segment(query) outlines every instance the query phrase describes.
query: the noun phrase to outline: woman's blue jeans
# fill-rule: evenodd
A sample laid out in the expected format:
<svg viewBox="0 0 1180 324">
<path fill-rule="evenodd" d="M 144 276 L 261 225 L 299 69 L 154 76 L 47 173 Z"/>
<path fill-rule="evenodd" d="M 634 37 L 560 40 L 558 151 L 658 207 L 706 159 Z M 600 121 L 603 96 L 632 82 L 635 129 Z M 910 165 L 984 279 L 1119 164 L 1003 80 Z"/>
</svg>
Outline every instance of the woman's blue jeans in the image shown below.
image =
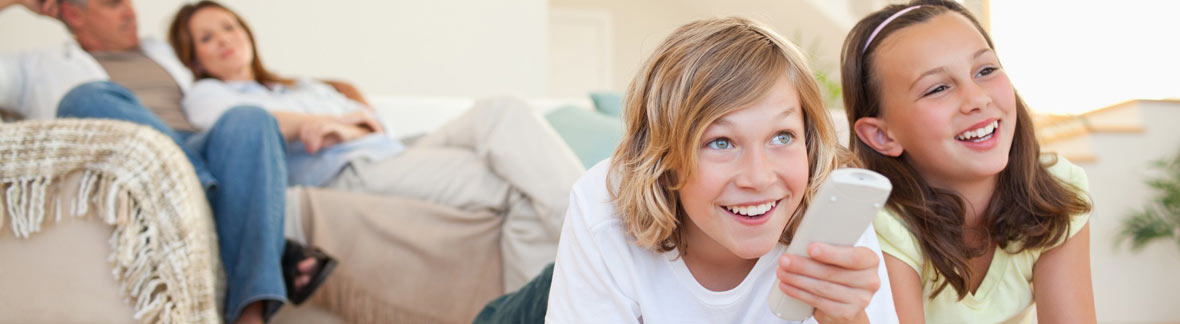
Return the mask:
<svg viewBox="0 0 1180 324">
<path fill-rule="evenodd" d="M 221 259 L 227 276 L 226 323 L 235 322 L 245 306 L 256 301 L 266 301 L 266 314 L 272 314 L 287 298 L 280 262 L 285 242 L 283 230 L 286 179 L 285 144 L 275 119 L 261 108 L 248 106 L 236 107 L 226 112 L 209 131 L 198 133 L 177 132 L 167 126 L 149 110 L 126 88 L 108 81 L 86 83 L 73 89 L 60 101 L 58 117 L 117 119 L 149 126 L 171 137 L 184 151 L 193 165 L 211 206 L 217 230 Z"/>
</svg>

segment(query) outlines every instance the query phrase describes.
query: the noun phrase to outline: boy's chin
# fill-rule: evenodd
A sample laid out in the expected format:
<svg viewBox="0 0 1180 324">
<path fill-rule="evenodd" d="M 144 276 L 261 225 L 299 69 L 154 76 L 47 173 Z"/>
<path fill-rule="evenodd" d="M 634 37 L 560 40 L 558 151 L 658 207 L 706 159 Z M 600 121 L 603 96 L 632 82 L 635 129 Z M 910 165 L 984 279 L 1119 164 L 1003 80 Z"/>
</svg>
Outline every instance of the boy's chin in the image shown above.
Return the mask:
<svg viewBox="0 0 1180 324">
<path fill-rule="evenodd" d="M 772 240 L 767 239 L 756 242 L 747 242 L 745 246 L 740 246 L 738 250 L 730 251 L 740 258 L 749 260 L 750 259 L 756 259 L 765 255 L 771 251 L 778 242 L 777 237 Z"/>
</svg>

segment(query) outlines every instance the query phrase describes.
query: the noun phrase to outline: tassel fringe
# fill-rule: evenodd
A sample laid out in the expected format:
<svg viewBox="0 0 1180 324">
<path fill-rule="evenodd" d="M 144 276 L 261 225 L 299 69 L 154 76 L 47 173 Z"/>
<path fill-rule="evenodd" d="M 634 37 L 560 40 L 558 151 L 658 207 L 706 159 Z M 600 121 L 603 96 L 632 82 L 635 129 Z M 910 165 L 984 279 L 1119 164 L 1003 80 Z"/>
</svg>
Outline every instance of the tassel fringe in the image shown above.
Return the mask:
<svg viewBox="0 0 1180 324">
<path fill-rule="evenodd" d="M 0 230 L 7 222 L 16 238 L 24 239 L 43 230 L 49 215 L 56 222 L 93 214 L 114 228 L 110 238 L 112 275 L 119 283 L 126 299 L 134 309 L 134 318 L 143 323 L 220 323 L 224 283 L 211 216 L 192 168 L 183 154 L 169 138 L 149 128 L 128 123 L 103 120 L 53 120 L 23 122 L 0 125 Z"/>
</svg>

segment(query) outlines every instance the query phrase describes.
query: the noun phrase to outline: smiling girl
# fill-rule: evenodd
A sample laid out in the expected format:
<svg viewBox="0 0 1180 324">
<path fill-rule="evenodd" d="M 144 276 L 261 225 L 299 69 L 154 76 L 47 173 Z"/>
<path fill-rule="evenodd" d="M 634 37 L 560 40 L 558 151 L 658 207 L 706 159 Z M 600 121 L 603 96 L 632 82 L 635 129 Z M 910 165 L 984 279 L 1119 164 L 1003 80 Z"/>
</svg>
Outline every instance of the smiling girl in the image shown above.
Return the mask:
<svg viewBox="0 0 1180 324">
<path fill-rule="evenodd" d="M 874 232 L 867 230 L 855 247 L 814 244 L 808 248 L 810 258 L 783 254 L 812 193 L 833 169 L 850 162 L 848 152 L 841 148 L 809 67 L 796 47 L 762 25 L 739 17 L 696 21 L 677 29 L 654 53 L 635 77 L 626 95 L 625 117 L 627 134 L 612 158 L 595 166 L 574 186 L 557 256 L 549 299 L 547 322 L 562 323 L 784 323 L 770 312 L 767 297 L 772 286 L 817 308 L 810 323 L 888 323 L 896 321 L 885 271 L 877 266 L 880 253 Z"/>
<path fill-rule="evenodd" d="M 1031 322 L 1034 304 L 1039 323 L 1093 323 L 1095 318 L 1089 261 L 1089 204 L 1084 171 L 1060 157 L 1041 154 L 1028 109 L 1012 87 L 986 32 L 960 4 L 947 1 L 916 1 L 910 4 L 889 6 L 861 20 L 846 38 L 841 58 L 844 99 L 854 136 L 851 147 L 868 168 L 888 176 L 894 185 L 887 212 L 875 219 L 899 317 L 903 323 L 972 323 Z"/>
</svg>

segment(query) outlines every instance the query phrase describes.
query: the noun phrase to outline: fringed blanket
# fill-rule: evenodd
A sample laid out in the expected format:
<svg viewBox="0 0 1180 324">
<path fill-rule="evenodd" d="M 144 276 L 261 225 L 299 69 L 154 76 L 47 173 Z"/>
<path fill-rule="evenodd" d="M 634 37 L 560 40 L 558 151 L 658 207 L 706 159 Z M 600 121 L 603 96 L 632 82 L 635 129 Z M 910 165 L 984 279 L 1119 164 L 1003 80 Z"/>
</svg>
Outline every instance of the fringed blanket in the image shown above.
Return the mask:
<svg viewBox="0 0 1180 324">
<path fill-rule="evenodd" d="M 0 230 L 10 230 L 19 238 L 26 238 L 44 229 L 50 216 L 56 221 L 86 214 L 92 210 L 114 228 L 110 241 L 113 272 L 128 302 L 134 306 L 135 318 L 144 323 L 215 323 L 221 321 L 219 308 L 224 290 L 224 277 L 218 257 L 215 231 L 208 205 L 191 165 L 183 153 L 168 137 L 147 127 L 109 120 L 63 120 L 0 124 Z"/>
</svg>

